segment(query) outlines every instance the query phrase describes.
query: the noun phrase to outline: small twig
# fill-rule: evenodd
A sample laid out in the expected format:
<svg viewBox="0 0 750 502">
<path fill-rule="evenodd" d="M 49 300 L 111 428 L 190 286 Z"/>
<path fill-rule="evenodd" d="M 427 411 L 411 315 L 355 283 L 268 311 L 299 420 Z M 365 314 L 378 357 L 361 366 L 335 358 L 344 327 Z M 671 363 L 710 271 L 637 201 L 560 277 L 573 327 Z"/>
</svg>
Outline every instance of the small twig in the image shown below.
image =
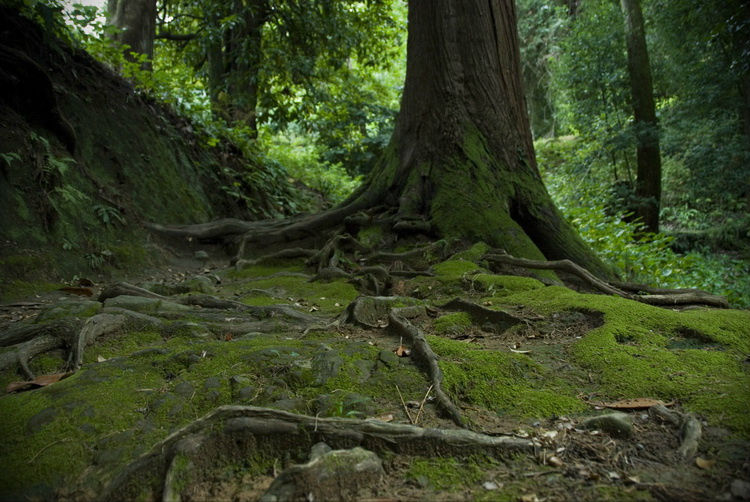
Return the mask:
<svg viewBox="0 0 750 502">
<path fill-rule="evenodd" d="M 414 424 L 417 425 L 419 421 L 420 416 L 423 410 L 423 408 L 428 397 L 433 388 L 434 384 L 428 388 L 427 392 L 424 397 L 420 404 L 416 418 Z"/>
<path fill-rule="evenodd" d="M 395 385 L 396 389 L 398 393 L 402 404 L 406 414 L 411 424 L 414 426 L 415 422 L 412 418 L 408 410 L 408 408 L 405 402 L 398 386 L 399 385 Z"/>
<path fill-rule="evenodd" d="M 35 461 L 38 456 L 51 447 L 59 443 L 68 442 L 73 440 L 70 438 L 63 438 L 61 439 L 53 442 L 47 445 L 37 452 L 32 458 L 28 460 L 28 463 L 31 464 Z"/>
</svg>

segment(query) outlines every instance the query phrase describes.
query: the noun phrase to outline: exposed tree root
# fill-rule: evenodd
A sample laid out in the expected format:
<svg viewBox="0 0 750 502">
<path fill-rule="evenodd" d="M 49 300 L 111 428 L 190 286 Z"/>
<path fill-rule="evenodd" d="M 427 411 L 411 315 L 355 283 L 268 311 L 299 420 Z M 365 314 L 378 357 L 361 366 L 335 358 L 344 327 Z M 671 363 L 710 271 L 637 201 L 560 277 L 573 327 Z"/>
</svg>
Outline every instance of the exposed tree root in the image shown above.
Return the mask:
<svg viewBox="0 0 750 502">
<path fill-rule="evenodd" d="M 677 411 L 671 410 L 662 405 L 656 405 L 649 409 L 650 413 L 675 426 L 680 428 L 681 442 L 678 452 L 684 460 L 691 460 L 697 452 L 702 432 L 702 426 L 700 421 L 695 418 L 692 414 L 684 414 Z"/>
<path fill-rule="evenodd" d="M 389 314 L 389 327 L 395 330 L 397 334 L 409 340 L 411 344 L 413 357 L 417 358 L 420 363 L 425 366 L 436 396 L 438 405 L 457 426 L 466 428 L 466 424 L 460 412 L 442 388 L 443 375 L 438 364 L 438 357 L 432 350 L 429 344 L 421 331 L 410 323 L 403 314 L 413 311 L 413 307 L 393 308 Z"/>
<path fill-rule="evenodd" d="M 320 418 L 294 414 L 279 410 L 247 406 L 222 406 L 158 443 L 147 453 L 120 471 L 101 494 L 101 500 L 133 498 L 144 491 L 144 486 L 149 483 L 152 494 L 165 500 L 167 495 L 175 495 L 177 478 L 185 479 L 179 467 L 189 462 L 198 467 L 208 468 L 222 457 L 246 458 L 252 454 L 283 449 L 290 455 L 308 451 L 313 444 L 323 441 L 335 449 L 345 449 L 360 446 L 376 453 L 391 452 L 402 454 L 428 456 L 453 456 L 464 457 L 475 454 L 499 457 L 518 452 L 531 452 L 534 446 L 531 440 L 500 436 L 489 436 L 461 429 L 426 429 L 410 425 L 386 423 L 374 420 L 360 420 L 340 418 Z"/>
<path fill-rule="evenodd" d="M 189 295 L 185 297 L 167 297 L 124 282 L 120 282 L 105 288 L 99 296 L 99 301 L 103 302 L 108 299 L 124 295 L 145 297 L 187 305 L 213 309 L 229 310 L 249 313 L 258 319 L 262 319 L 275 316 L 282 316 L 302 324 L 315 324 L 319 322 L 316 318 L 307 314 L 300 312 L 289 306 L 285 305 L 259 306 L 251 306 L 238 302 L 219 298 L 209 295 Z"/>
<path fill-rule="evenodd" d="M 592 287 L 604 293 L 629 299 L 652 305 L 661 306 L 694 305 L 698 304 L 721 308 L 728 308 L 728 303 L 726 299 L 720 296 L 710 295 L 698 290 L 691 290 L 684 292 L 686 290 L 660 290 L 665 294 L 650 294 L 644 295 L 632 294 L 599 279 L 584 268 L 569 260 L 545 261 L 540 261 L 514 257 L 506 254 L 490 253 L 482 257 L 491 262 L 511 265 L 526 268 L 563 271 L 575 275 Z M 626 288 L 630 289 L 643 290 L 634 285 L 630 286 L 626 284 Z"/>
<path fill-rule="evenodd" d="M 35 376 L 29 367 L 29 361 L 37 355 L 66 346 L 65 340 L 61 337 L 50 335 L 41 335 L 29 340 L 21 343 L 13 347 L 8 351 L 0 354 L 0 370 L 16 365 L 20 367 L 25 377 L 29 380 L 33 380 Z"/>
<path fill-rule="evenodd" d="M 235 258 L 230 263 L 234 265 L 238 269 L 249 266 L 257 265 L 257 264 L 276 259 L 287 259 L 304 257 L 305 258 L 309 258 L 317 254 L 319 250 L 296 247 L 292 248 L 286 248 L 274 253 L 267 254 L 255 259 L 243 259 L 244 251 L 245 241 L 243 240 Z"/>
<path fill-rule="evenodd" d="M 426 370 L 436 396 L 438 405 L 449 418 L 457 425 L 461 427 L 467 427 L 460 412 L 447 395 L 442 389 L 442 382 L 443 376 L 438 364 L 438 357 L 432 350 L 426 339 L 419 329 L 409 322 L 408 318 L 426 314 L 426 308 L 420 305 L 394 308 L 393 305 L 404 300 L 398 297 L 360 297 L 350 304 L 340 320 L 372 329 L 380 329 L 387 327 L 395 332 L 397 336 L 405 338 L 412 348 L 412 357 Z"/>
</svg>

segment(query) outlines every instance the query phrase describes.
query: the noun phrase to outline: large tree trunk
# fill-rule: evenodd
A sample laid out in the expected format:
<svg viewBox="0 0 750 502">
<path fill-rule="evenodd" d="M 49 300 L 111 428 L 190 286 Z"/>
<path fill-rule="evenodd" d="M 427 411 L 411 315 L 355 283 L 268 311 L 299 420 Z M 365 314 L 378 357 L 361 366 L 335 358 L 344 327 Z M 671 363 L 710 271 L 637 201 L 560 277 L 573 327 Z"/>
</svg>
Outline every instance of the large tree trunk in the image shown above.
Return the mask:
<svg viewBox="0 0 750 502">
<path fill-rule="evenodd" d="M 521 81 L 519 44 L 516 29 L 516 14 L 513 0 L 416 0 L 409 3 L 409 27 L 406 81 L 399 120 L 389 146 L 364 185 L 341 206 L 318 215 L 282 222 L 243 223 L 242 229 L 226 228 L 226 222 L 180 227 L 151 226 L 154 230 L 172 235 L 202 239 L 244 233 L 238 257 L 248 248 L 326 237 L 324 233 L 359 211 L 380 208 L 397 232 L 426 231 L 448 238 L 457 238 L 472 242 L 482 241 L 517 256 L 533 259 L 568 259 L 604 278 L 612 278 L 612 273 L 582 241 L 551 201 L 537 169 Z M 350 218 L 349 224 L 362 218 Z"/>
<path fill-rule="evenodd" d="M 444 236 L 486 241 L 513 254 L 531 258 L 570 259 L 606 277 L 610 273 L 581 240 L 555 207 L 545 189 L 537 168 L 521 82 L 519 46 L 516 28 L 516 14 L 513 0 L 437 0 L 410 2 L 407 73 L 400 115 L 390 147 L 358 200 L 375 200 L 397 205 L 401 219 L 425 218 Z"/>
<path fill-rule="evenodd" d="M 155 34 L 156 0 L 108 0 L 107 7 L 107 23 L 116 27 L 121 31 L 113 35 L 114 40 L 129 46 L 124 56 L 129 60 L 134 60 L 130 52 L 147 56 L 148 61 L 143 65 L 144 69 L 151 69 L 151 62 L 153 55 Z"/>
<path fill-rule="evenodd" d="M 661 165 L 657 122 L 653 94 L 653 89 L 642 13 L 638 0 L 620 0 L 625 22 L 625 30 L 627 45 L 628 60 L 637 144 L 636 214 L 648 232 L 658 232 L 661 191 Z"/>
</svg>

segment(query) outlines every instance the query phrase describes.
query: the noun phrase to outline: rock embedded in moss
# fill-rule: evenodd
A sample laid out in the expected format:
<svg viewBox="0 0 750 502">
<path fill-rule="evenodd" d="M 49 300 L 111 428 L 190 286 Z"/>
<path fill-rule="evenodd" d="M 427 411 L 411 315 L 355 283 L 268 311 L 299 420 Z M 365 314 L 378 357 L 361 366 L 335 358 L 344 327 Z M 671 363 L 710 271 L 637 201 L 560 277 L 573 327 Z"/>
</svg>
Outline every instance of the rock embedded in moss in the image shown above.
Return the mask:
<svg viewBox="0 0 750 502">
<path fill-rule="evenodd" d="M 362 487 L 376 486 L 385 474 L 381 459 L 374 453 L 359 447 L 348 450 L 332 450 L 317 457 L 305 464 L 292 466 L 281 473 L 273 482 L 264 495 L 260 498 L 260 502 L 289 502 L 299 500 L 316 500 L 343 501 L 356 499 Z"/>
<path fill-rule="evenodd" d="M 616 412 L 589 418 L 585 420 L 580 424 L 583 428 L 591 430 L 600 430 L 614 437 L 621 438 L 627 438 L 633 436 L 633 426 L 631 416 L 625 413 Z"/>
</svg>

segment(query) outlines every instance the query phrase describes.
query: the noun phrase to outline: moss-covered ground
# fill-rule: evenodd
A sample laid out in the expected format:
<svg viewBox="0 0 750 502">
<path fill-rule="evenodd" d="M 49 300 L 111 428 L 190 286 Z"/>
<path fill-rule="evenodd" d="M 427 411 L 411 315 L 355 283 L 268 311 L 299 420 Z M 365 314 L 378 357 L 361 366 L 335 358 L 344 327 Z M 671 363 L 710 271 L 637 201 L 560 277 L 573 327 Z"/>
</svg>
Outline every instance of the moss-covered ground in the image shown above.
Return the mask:
<svg viewBox="0 0 750 502">
<path fill-rule="evenodd" d="M 651 488 L 628 477 L 662 483 L 659 472 L 648 469 L 649 461 L 663 465 L 665 483 L 695 490 L 727 490 L 733 476 L 741 476 L 742 448 L 750 437 L 750 368 L 750 312 L 701 308 L 676 311 L 602 295 L 579 293 L 527 277 L 494 274 L 480 258 L 487 247 L 480 244 L 431 267 L 434 275 L 405 280 L 403 290 L 421 298 L 431 314 L 410 320 L 426 334 L 444 376 L 443 388 L 475 431 L 539 438 L 539 455 L 507 458 L 384 456 L 388 474 L 382 494 L 441 500 L 519 500 L 532 494 L 553 499 L 581 500 L 652 500 Z M 298 260 L 285 260 L 239 269 L 218 270 L 217 295 L 252 305 L 285 304 L 322 321 L 310 329 L 281 323 L 240 331 L 229 329 L 241 320 L 206 309 L 151 313 L 163 317 L 161 327 L 126 329 L 103 336 L 86 349 L 83 368 L 49 387 L 0 396 L 1 445 L 4 469 L 0 489 L 3 499 L 89 499 L 127 464 L 173 432 L 223 404 L 246 404 L 275 408 L 313 416 L 372 417 L 406 423 L 421 409 L 420 426 L 455 428 L 427 395 L 430 380 L 413 358 L 395 355 L 400 340 L 387 330 L 369 330 L 332 322 L 359 293 L 349 280 L 311 281 L 314 272 Z M 698 455 L 717 461 L 711 473 L 676 461 L 679 433 L 641 411 L 628 411 L 637 425 L 632 439 L 615 439 L 578 430 L 577 424 L 609 402 L 635 398 L 656 398 L 683 412 L 696 414 L 707 427 Z M 468 313 L 439 308 L 454 296 L 516 315 L 524 321 L 504 331 L 474 321 Z M 58 301 L 36 312 L 41 323 L 67 316 L 90 317 L 102 309 L 96 302 Z M 271 476 L 277 464 L 266 455 L 256 461 L 221 467 L 232 476 Z M 31 359 L 31 369 L 38 375 L 65 371 L 67 351 L 60 349 Z M 12 366 L 0 373 L 2 387 L 21 378 Z"/>
</svg>

